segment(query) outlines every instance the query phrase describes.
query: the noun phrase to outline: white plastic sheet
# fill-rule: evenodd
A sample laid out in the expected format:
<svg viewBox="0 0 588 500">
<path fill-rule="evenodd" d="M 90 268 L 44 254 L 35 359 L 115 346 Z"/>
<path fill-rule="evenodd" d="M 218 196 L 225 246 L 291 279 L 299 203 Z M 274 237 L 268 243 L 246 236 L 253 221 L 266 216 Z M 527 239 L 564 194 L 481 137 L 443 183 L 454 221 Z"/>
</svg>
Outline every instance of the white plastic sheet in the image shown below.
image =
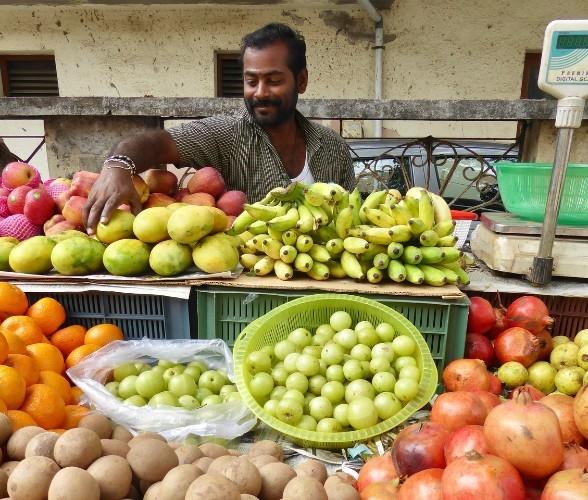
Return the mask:
<svg viewBox="0 0 588 500">
<path fill-rule="evenodd" d="M 230 440 L 242 435 L 252 429 L 256 423 L 256 418 L 242 401 L 235 401 L 202 407 L 195 410 L 188 410 L 172 407 L 140 407 L 124 404 L 112 395 L 104 386 L 113 369 L 123 364 L 131 362 L 153 363 L 160 359 L 170 360 L 176 363 L 187 363 L 193 361 L 202 361 L 211 369 L 224 371 L 233 383 L 234 379 L 231 352 L 226 343 L 220 339 L 206 340 L 143 340 L 118 341 L 109 344 L 84 359 L 77 365 L 69 369 L 67 373 L 75 384 L 80 387 L 92 406 L 115 422 L 135 432 L 148 431 L 159 433 L 169 441 L 179 441 L 191 434 L 202 436 L 212 436 Z"/>
</svg>

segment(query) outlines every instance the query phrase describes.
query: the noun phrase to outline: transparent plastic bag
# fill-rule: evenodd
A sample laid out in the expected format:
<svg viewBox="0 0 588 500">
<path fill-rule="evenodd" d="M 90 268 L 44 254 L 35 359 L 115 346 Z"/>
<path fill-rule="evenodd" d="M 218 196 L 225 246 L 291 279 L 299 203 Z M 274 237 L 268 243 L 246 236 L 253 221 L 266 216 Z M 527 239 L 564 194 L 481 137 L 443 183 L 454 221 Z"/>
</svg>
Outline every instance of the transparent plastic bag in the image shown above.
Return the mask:
<svg viewBox="0 0 588 500">
<path fill-rule="evenodd" d="M 157 432 L 169 440 L 182 440 L 191 434 L 199 436 L 212 436 L 230 440 L 242 435 L 252 429 L 256 423 L 256 418 L 242 401 L 234 401 L 202 407 L 195 410 L 171 407 L 137 407 L 123 403 L 114 397 L 104 386 L 112 370 L 120 365 L 131 362 L 153 363 L 161 359 L 179 363 L 187 363 L 193 361 L 202 361 L 211 369 L 224 371 L 233 383 L 234 379 L 231 352 L 226 343 L 220 339 L 206 340 L 152 340 L 147 338 L 140 340 L 118 341 L 109 344 L 84 359 L 77 365 L 69 369 L 67 373 L 73 382 L 82 390 L 92 406 L 118 424 L 123 426 L 134 432 L 145 431 Z"/>
</svg>

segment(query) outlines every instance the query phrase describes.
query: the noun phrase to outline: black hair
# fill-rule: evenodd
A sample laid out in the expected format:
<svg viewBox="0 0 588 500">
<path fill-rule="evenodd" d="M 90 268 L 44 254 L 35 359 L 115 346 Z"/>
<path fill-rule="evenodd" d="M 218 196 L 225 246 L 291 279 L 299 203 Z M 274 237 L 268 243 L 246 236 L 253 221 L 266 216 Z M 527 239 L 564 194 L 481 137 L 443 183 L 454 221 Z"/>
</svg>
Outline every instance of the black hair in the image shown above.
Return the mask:
<svg viewBox="0 0 588 500">
<path fill-rule="evenodd" d="M 244 53 L 247 48 L 259 49 L 263 49 L 276 43 L 284 43 L 288 48 L 289 55 L 288 66 L 296 77 L 302 70 L 306 68 L 306 44 L 304 38 L 301 34 L 285 24 L 279 23 L 270 23 L 255 31 L 244 36 L 241 42 L 241 61 L 242 63 Z"/>
</svg>

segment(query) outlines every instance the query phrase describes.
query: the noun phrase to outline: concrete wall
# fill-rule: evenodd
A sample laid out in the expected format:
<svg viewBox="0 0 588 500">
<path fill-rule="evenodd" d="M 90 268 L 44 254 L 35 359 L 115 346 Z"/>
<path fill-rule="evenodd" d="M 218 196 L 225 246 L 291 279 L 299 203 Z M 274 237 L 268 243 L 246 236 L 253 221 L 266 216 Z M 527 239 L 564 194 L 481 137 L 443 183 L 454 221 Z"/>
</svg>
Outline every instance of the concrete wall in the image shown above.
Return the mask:
<svg viewBox="0 0 588 500">
<path fill-rule="evenodd" d="M 191 5 L 163 6 L 0 6 L 0 53 L 55 53 L 60 89 L 62 96 L 110 95 L 115 96 L 214 96 L 214 53 L 218 50 L 236 50 L 242 35 L 270 21 L 288 22 L 303 32 L 307 40 L 310 83 L 306 97 L 337 97 L 360 98 L 373 96 L 373 51 L 371 47 L 373 25 L 364 12 L 355 5 L 298 0 L 282 4 L 244 7 Z M 475 99 L 498 98 L 515 99 L 519 97 L 525 52 L 540 50 L 545 26 L 553 18 L 588 18 L 588 2 L 584 0 L 397 0 L 383 13 L 387 44 L 384 56 L 384 97 L 398 99 Z M 515 130 L 514 124 L 481 123 L 387 122 L 385 132 L 389 136 L 513 137 Z M 363 131 L 355 129 L 355 134 L 370 134 L 370 126 L 364 126 Z"/>
</svg>

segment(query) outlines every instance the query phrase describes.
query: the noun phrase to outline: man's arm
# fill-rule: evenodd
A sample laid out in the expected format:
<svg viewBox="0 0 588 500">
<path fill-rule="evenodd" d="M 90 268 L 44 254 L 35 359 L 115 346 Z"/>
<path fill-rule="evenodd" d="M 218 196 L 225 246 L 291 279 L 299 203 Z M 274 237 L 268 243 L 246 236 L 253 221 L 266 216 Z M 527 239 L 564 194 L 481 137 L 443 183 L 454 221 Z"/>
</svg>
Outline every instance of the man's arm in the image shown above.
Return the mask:
<svg viewBox="0 0 588 500">
<path fill-rule="evenodd" d="M 141 208 L 140 200 L 133 184 L 130 172 L 121 168 L 108 168 L 103 170 L 93 187 L 83 212 L 83 217 L 88 233 L 92 234 L 98 222 L 108 222 L 111 213 L 119 206 L 126 203 L 130 205 L 134 213 L 138 213 Z M 168 132 L 163 130 L 153 130 L 123 139 L 111 151 L 110 155 L 122 155 L 127 156 L 133 160 L 139 173 L 160 164 L 179 163 L 179 154 L 174 140 Z M 116 166 L 116 161 L 111 163 Z"/>
</svg>

